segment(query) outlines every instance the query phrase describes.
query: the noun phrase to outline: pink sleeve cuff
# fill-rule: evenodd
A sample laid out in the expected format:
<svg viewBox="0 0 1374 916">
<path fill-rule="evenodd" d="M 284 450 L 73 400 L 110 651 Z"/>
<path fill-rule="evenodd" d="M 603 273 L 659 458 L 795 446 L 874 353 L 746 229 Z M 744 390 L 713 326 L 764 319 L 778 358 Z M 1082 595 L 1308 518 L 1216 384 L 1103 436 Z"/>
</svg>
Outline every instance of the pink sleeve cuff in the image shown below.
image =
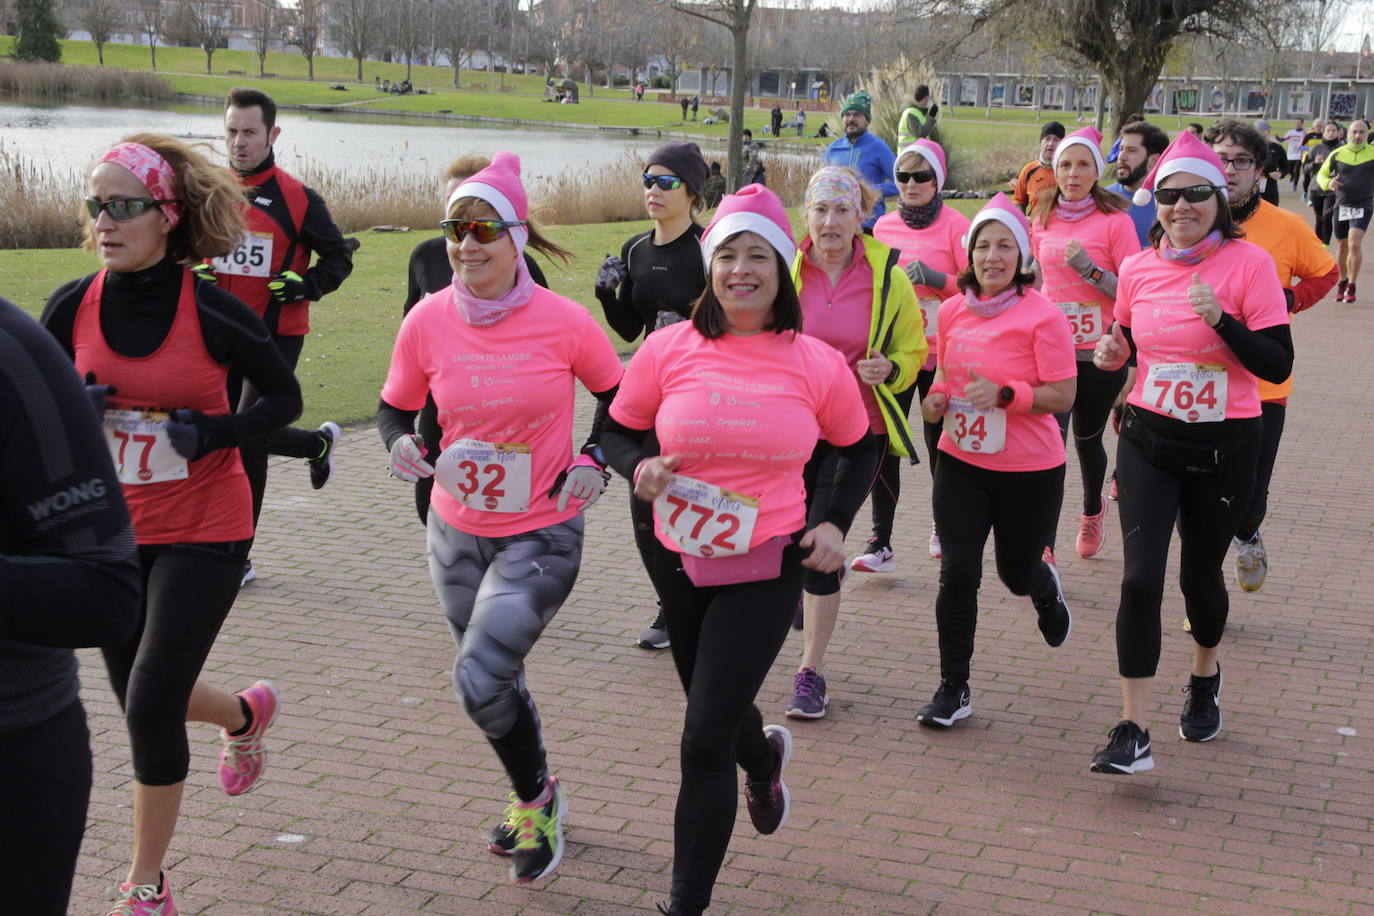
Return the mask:
<svg viewBox="0 0 1374 916">
<path fill-rule="evenodd" d="M 932 384 L 928 390 L 927 396 L 935 394 L 942 394 L 948 397 L 950 393 L 951 388 L 948 381 L 940 381 Z"/>
<path fill-rule="evenodd" d="M 1006 409 L 1010 412 L 1017 413 L 1029 413 L 1033 405 L 1034 399 L 1033 391 L 1030 383 L 1022 380 L 1014 380 L 1007 383 L 1008 387 L 1012 388 L 1014 395 L 1012 401 Z"/>
</svg>

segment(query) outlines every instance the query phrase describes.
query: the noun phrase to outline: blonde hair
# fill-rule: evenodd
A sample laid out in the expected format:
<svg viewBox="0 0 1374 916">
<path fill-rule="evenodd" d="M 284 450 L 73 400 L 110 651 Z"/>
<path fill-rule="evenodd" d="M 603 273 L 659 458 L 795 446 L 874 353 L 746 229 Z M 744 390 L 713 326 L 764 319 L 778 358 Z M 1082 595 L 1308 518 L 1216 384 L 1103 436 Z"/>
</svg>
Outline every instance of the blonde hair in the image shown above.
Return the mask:
<svg viewBox="0 0 1374 916">
<path fill-rule="evenodd" d="M 449 206 L 446 219 L 500 219 L 499 215 L 491 205 L 485 201 L 474 197 L 459 197 Z M 572 258 L 572 252 L 559 245 L 544 235 L 533 221 L 526 219 L 526 227 L 529 235 L 528 246 L 551 258 L 557 258 L 566 266 Z M 450 165 L 450 171 L 464 158 L 474 159 L 480 157 L 462 157 Z"/>
<path fill-rule="evenodd" d="M 188 264 L 229 254 L 237 245 L 246 225 L 243 209 L 244 197 L 239 182 L 227 168 L 216 164 L 189 145 L 166 135 L 150 133 L 138 133 L 124 137 L 120 142 L 140 144 L 154 150 L 166 160 L 176 174 L 183 216 L 167 237 L 167 255 L 179 263 Z M 83 249 L 95 251 L 94 221 L 87 218 L 83 228 Z"/>
<path fill-rule="evenodd" d="M 488 167 L 491 163 L 490 157 L 479 154 L 466 154 L 458 157 L 451 161 L 447 167 L 444 176 L 445 182 L 452 180 L 465 180 L 480 171 Z"/>
</svg>

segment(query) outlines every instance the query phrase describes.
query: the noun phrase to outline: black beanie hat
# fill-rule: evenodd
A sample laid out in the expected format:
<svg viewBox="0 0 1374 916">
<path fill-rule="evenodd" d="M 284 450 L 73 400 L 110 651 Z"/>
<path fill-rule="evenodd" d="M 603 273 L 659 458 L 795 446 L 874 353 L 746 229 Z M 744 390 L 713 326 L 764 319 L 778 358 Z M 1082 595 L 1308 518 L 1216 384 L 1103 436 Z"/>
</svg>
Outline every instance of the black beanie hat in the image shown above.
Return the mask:
<svg viewBox="0 0 1374 916">
<path fill-rule="evenodd" d="M 1060 122 L 1054 121 L 1049 121 L 1043 125 L 1040 135 L 1042 139 L 1047 136 L 1054 135 L 1062 140 L 1066 134 L 1065 128 Z"/>
<path fill-rule="evenodd" d="M 649 158 L 646 166 L 660 165 L 668 169 L 676 176 L 682 179 L 695 197 L 700 197 L 709 169 L 698 145 L 692 142 L 671 142 L 658 147 Z"/>
</svg>

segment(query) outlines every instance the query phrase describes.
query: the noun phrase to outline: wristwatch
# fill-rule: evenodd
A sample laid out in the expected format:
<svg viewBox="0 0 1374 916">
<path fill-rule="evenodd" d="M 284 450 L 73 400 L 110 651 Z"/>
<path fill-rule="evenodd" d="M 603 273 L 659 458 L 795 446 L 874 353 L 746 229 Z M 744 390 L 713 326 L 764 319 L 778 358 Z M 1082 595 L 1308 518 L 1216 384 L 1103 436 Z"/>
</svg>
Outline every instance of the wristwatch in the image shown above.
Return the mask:
<svg viewBox="0 0 1374 916">
<path fill-rule="evenodd" d="M 589 444 L 583 447 L 581 454 L 587 455 L 604 469 L 607 465 L 601 445 L 597 444 Z"/>
<path fill-rule="evenodd" d="M 1011 386 L 1005 385 L 1000 388 L 998 395 L 998 406 L 1004 409 L 1010 406 L 1015 398 L 1015 391 Z"/>
<path fill-rule="evenodd" d="M 1089 274 L 1088 279 L 1091 282 L 1096 283 L 1100 282 L 1103 276 L 1103 271 L 1099 268 L 1095 267 Z"/>
</svg>

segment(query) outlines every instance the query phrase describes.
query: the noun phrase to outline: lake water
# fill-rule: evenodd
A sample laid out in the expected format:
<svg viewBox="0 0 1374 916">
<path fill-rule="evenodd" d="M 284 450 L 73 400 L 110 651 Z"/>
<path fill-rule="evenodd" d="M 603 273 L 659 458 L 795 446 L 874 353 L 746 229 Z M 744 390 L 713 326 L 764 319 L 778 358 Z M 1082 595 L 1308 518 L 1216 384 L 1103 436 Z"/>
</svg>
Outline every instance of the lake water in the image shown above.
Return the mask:
<svg viewBox="0 0 1374 916">
<path fill-rule="evenodd" d="M 421 118 L 360 117 L 350 120 L 344 115 L 282 110 L 277 119 L 282 132 L 276 146 L 278 162 L 290 171 L 302 156 L 344 171 L 374 169 L 380 163 L 393 163 L 397 171 L 435 177 L 458 155 L 506 150 L 520 155 L 525 178 L 546 178 L 611 162 L 630 150 L 646 157 L 658 142 L 632 139 L 623 134 L 473 127 Z M 50 166 L 55 176 L 81 177 L 97 156 L 127 134 L 145 130 L 211 142 L 224 162 L 222 110 L 217 107 L 176 105 L 163 108 L 122 108 L 81 105 L 43 107 L 0 103 L 0 145 L 9 154 Z"/>
</svg>

